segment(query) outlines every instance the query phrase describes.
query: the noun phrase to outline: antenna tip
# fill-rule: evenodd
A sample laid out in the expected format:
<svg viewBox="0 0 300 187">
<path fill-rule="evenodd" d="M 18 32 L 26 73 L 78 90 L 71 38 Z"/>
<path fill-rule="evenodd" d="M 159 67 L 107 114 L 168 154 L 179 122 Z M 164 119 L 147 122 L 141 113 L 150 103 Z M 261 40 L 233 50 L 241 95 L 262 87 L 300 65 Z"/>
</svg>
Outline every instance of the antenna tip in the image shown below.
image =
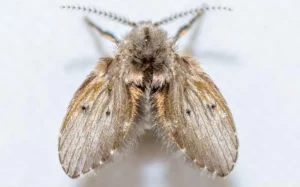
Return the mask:
<svg viewBox="0 0 300 187">
<path fill-rule="evenodd" d="M 212 9 L 212 11 L 216 10 L 220 10 L 233 11 L 233 9 L 229 7 L 223 6 L 209 6 L 205 4 L 204 3 L 202 10 L 207 11 L 211 11 Z"/>
</svg>

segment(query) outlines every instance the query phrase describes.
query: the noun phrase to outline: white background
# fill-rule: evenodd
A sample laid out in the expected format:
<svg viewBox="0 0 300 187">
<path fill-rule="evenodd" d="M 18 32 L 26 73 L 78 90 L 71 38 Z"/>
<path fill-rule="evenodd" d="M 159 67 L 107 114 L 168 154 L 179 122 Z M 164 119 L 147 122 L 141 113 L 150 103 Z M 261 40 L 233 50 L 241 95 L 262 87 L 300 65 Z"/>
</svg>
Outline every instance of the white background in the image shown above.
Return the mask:
<svg viewBox="0 0 300 187">
<path fill-rule="evenodd" d="M 230 176 L 224 180 L 213 180 L 205 176 L 201 176 L 199 171 L 191 168 L 161 149 L 159 142 L 150 139 L 144 141 L 133 154 L 120 162 L 109 165 L 99 171 L 96 176 L 85 177 L 73 181 L 65 175 L 59 163 L 57 150 L 58 132 L 68 104 L 74 92 L 94 66 L 99 57 L 113 54 L 114 46 L 111 42 L 89 31 L 82 19 L 85 13 L 62 10 L 58 7 L 64 3 L 91 5 L 126 16 L 134 21 L 145 20 L 157 20 L 175 12 L 200 6 L 202 2 L 198 1 L 151 0 L 147 1 L 130 0 L 58 1 L 35 0 L 19 1 L 14 0 L 1 1 L 0 9 L 0 55 L 1 61 L 0 78 L 0 187 L 57 187 L 61 186 L 88 187 L 96 186 L 173 187 L 187 186 L 224 187 L 263 187 L 300 186 L 300 126 L 299 117 L 300 77 L 299 73 L 300 67 L 300 4 L 298 0 L 247 0 L 205 1 L 209 5 L 227 5 L 234 8 L 234 12 L 208 12 L 195 28 L 179 41 L 180 52 L 189 49 L 201 63 L 221 90 L 227 101 L 235 118 L 240 144 L 239 158 L 236 167 Z M 131 28 L 95 15 L 88 16 L 107 30 L 113 31 L 120 38 Z M 166 26 L 166 30 L 171 34 L 190 18 L 185 18 Z"/>
</svg>

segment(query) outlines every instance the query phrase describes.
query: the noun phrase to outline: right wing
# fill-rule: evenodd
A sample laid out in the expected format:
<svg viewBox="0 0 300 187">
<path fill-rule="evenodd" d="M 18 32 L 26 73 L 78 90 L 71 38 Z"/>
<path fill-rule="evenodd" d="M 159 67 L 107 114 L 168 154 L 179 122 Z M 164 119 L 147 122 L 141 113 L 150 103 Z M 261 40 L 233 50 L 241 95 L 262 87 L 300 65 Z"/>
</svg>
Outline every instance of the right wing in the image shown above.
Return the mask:
<svg viewBox="0 0 300 187">
<path fill-rule="evenodd" d="M 219 176 L 223 177 L 229 174 L 232 170 L 237 159 L 238 153 L 238 141 L 233 119 L 230 111 L 223 97 L 213 82 L 207 74 L 203 72 L 196 61 L 191 58 L 179 57 L 174 69 L 174 78 L 162 88 L 154 94 L 154 98 L 158 121 L 159 121 L 158 130 L 169 143 L 174 144 L 182 151 L 185 157 L 197 166 Z"/>
</svg>

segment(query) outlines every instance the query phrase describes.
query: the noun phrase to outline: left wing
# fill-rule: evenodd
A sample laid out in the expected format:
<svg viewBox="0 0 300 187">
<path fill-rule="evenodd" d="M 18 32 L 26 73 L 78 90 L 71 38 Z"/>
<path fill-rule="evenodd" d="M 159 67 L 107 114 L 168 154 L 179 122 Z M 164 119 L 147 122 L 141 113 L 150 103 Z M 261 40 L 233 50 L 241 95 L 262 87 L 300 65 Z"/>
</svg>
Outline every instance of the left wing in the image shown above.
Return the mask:
<svg viewBox="0 0 300 187">
<path fill-rule="evenodd" d="M 64 170 L 69 177 L 75 178 L 94 169 L 95 168 L 111 161 L 111 156 L 117 152 L 122 152 L 123 147 L 131 145 L 131 141 L 135 141 L 137 134 L 135 126 L 135 122 L 137 111 L 137 104 L 141 95 L 141 91 L 134 86 L 125 84 L 119 75 L 119 68 L 113 63 L 117 63 L 111 58 L 102 58 L 95 69 L 82 84 L 75 94 L 70 104 L 60 131 L 59 144 L 58 148 L 60 161 Z"/>
</svg>

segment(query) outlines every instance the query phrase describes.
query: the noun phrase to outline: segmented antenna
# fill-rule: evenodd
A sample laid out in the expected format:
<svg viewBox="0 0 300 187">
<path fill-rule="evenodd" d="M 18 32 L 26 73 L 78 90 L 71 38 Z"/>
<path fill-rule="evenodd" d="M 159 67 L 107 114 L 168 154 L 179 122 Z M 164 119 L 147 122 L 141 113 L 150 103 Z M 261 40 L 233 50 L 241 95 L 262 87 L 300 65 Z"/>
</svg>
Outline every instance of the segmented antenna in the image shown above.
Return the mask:
<svg viewBox="0 0 300 187">
<path fill-rule="evenodd" d="M 215 10 L 221 10 L 232 11 L 232 9 L 227 7 L 219 6 L 214 6 L 208 7 L 210 6 L 204 6 L 206 7 L 192 9 L 187 11 L 182 12 L 174 14 L 168 17 L 163 19 L 160 21 L 154 23 L 154 25 L 158 26 L 160 25 L 167 24 L 179 18 L 185 17 L 185 16 L 189 15 L 193 15 L 202 13 L 206 11 Z"/>
<path fill-rule="evenodd" d="M 132 22 L 125 18 L 117 15 L 117 14 L 110 12 L 105 11 L 96 9 L 97 8 L 92 8 L 83 6 L 65 5 L 64 5 L 60 8 L 67 9 L 78 10 L 85 11 L 89 13 L 91 13 L 99 15 L 106 17 L 110 19 L 118 22 L 132 27 L 138 25 L 134 22 Z"/>
</svg>

